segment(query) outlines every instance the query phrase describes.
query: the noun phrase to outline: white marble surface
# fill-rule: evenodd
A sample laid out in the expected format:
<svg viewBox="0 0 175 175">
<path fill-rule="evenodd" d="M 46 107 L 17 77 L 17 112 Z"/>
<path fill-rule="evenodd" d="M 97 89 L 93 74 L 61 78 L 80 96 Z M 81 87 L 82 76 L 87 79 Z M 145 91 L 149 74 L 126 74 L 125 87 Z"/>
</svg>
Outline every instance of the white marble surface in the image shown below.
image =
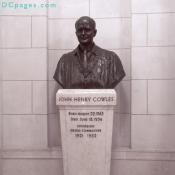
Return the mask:
<svg viewBox="0 0 175 175">
<path fill-rule="evenodd" d="M 119 17 L 130 17 L 131 5 L 131 1 L 129 0 L 107 0 L 109 1 L 103 0 L 91 0 L 90 3 L 90 15 L 94 18 L 107 18 L 112 17 L 110 18 Z"/>
<path fill-rule="evenodd" d="M 169 152 L 174 152 L 175 146 L 175 140 L 173 134 L 175 131 L 174 124 L 175 126 L 175 115 L 132 115 L 132 124 L 131 122 L 132 128 L 131 133 L 133 134 L 131 135 L 132 141 L 132 149 L 139 150 L 151 150 L 156 151 L 163 150 Z"/>
<path fill-rule="evenodd" d="M 17 16 L 19 17 L 9 16 L 0 16 L 1 26 L 0 30 L 1 36 L 0 44 L 0 48 L 22 48 L 30 47 L 31 45 L 31 18 L 29 17 L 23 17 Z"/>
<path fill-rule="evenodd" d="M 132 114 L 147 114 L 148 107 L 147 106 L 148 95 L 147 92 L 147 80 L 132 80 L 132 103 L 131 101 L 132 107 Z"/>
<path fill-rule="evenodd" d="M 147 26 L 148 28 L 147 19 L 147 15 L 145 14 L 134 14 L 136 15 L 132 15 L 132 45 L 135 46 L 146 46 L 147 44 Z"/>
<path fill-rule="evenodd" d="M 150 14 L 148 17 L 148 45 L 151 46 L 174 46 L 175 44 L 174 29 L 175 31 L 175 14 L 171 13 L 167 14 Z"/>
<path fill-rule="evenodd" d="M 47 81 L 33 81 L 32 86 L 33 84 L 32 89 L 33 94 L 32 92 L 33 104 L 32 104 L 33 109 L 33 113 L 36 114 L 47 114 Z"/>
<path fill-rule="evenodd" d="M 94 39 L 95 43 L 101 47 L 105 49 L 113 49 L 126 48 L 130 48 L 131 42 L 131 19 L 129 18 L 105 18 L 103 19 L 96 19 L 95 22 L 96 20 L 97 29 L 98 29 L 96 37 Z"/>
<path fill-rule="evenodd" d="M 61 105 L 60 111 L 60 115 L 61 129 L 64 169 L 64 175 L 103 175 L 110 175 L 111 150 L 112 138 L 113 114 L 113 109 L 116 102 L 116 94 L 114 90 L 88 90 L 79 89 L 71 90 L 66 90 L 65 89 L 57 91 L 57 105 Z M 95 101 L 92 99 L 102 99 L 100 98 L 109 99 L 114 99 L 110 101 Z M 73 100 L 67 101 L 59 101 L 59 98 L 71 99 Z M 86 99 L 84 98 L 91 99 L 88 101 L 81 100 L 79 101 L 74 99 Z"/>
<path fill-rule="evenodd" d="M 132 49 L 132 78 L 135 79 L 157 79 L 161 80 L 168 79 L 175 79 L 175 73 L 174 69 L 175 65 L 175 61 L 174 57 L 175 53 L 175 47 L 138 47 Z"/>
<path fill-rule="evenodd" d="M 48 33 L 49 31 L 48 38 L 48 45 L 49 49 L 72 49 L 77 47 L 78 43 L 77 38 L 76 40 L 75 29 L 75 23 L 76 19 L 58 20 L 57 19 L 53 20 L 49 19 L 48 22 Z M 64 29 L 63 27 L 64 25 Z"/>
<path fill-rule="evenodd" d="M 32 85 L 30 81 L 4 81 L 3 84 L 3 102 L 2 100 L 3 106 L 3 113 L 6 114 L 32 114 L 32 102 L 31 104 L 32 99 L 31 95 L 32 95 L 31 89 Z"/>
<path fill-rule="evenodd" d="M 42 16 L 34 16 L 36 17 L 32 17 L 32 47 L 47 47 L 47 18 Z"/>
<path fill-rule="evenodd" d="M 44 48 L 33 48 L 31 49 L 6 49 L 0 50 L 0 54 L 3 62 L 3 74 L 2 76 L 3 80 L 47 80 L 47 50 Z"/>
<path fill-rule="evenodd" d="M 22 150 L 29 149 L 46 149 L 48 145 L 47 138 L 47 115 L 4 115 L 2 120 L 3 128 L 2 133 L 3 131 L 3 138 L 2 142 L 3 146 L 3 149 L 24 149 Z"/>
<path fill-rule="evenodd" d="M 88 16 L 89 12 L 89 0 L 57 0 L 51 0 L 53 1 L 51 2 L 56 4 L 56 8 L 48 8 L 48 12 L 49 18 L 65 19 L 66 18 L 79 18 L 81 16 Z"/>
<path fill-rule="evenodd" d="M 141 0 L 132 0 L 132 12 L 135 13 L 163 13 L 174 12 L 175 10 L 175 1 L 171 0 L 143 0 L 139 1 Z"/>
<path fill-rule="evenodd" d="M 148 83 L 148 113 L 151 114 L 175 114 L 175 110 L 174 106 L 175 102 L 175 95 L 174 91 L 175 87 L 175 81 L 173 80 L 149 80 Z"/>
</svg>

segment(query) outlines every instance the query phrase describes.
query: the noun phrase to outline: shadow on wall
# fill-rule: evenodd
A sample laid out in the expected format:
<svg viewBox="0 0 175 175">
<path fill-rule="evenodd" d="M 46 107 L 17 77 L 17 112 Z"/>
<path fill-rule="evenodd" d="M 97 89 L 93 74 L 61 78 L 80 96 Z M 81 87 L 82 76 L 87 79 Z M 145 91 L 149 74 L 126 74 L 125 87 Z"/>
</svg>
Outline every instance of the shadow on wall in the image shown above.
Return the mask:
<svg viewBox="0 0 175 175">
<path fill-rule="evenodd" d="M 56 147 L 61 146 L 61 137 L 60 122 L 60 118 L 58 109 L 56 105 L 56 93 L 60 87 L 55 81 L 48 81 L 49 85 L 48 84 L 49 90 L 49 101 L 48 106 L 49 104 L 48 110 L 49 108 L 48 121 L 48 143 L 49 147 Z"/>
</svg>

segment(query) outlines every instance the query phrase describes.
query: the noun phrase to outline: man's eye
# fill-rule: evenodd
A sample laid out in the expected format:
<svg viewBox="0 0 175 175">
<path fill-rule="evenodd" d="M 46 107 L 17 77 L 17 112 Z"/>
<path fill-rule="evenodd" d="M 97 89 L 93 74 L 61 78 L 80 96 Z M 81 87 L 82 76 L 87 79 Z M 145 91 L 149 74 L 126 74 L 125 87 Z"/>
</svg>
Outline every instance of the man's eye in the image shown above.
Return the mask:
<svg viewBox="0 0 175 175">
<path fill-rule="evenodd" d="M 88 32 L 92 31 L 89 29 L 84 30 L 87 32 Z"/>
<path fill-rule="evenodd" d="M 90 29 L 78 29 L 78 33 L 86 32 L 90 32 L 92 30 Z"/>
</svg>

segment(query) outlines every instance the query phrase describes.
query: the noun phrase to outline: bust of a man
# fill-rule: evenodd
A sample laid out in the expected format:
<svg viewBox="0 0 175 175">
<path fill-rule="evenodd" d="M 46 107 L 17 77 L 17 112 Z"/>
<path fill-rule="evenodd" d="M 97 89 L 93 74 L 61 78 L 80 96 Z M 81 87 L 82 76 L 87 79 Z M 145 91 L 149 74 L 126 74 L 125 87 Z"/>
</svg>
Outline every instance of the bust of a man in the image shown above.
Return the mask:
<svg viewBox="0 0 175 175">
<path fill-rule="evenodd" d="M 91 18 L 87 16 L 83 16 L 78 19 L 75 24 L 76 33 L 77 39 L 78 37 L 79 44 L 76 49 L 70 52 L 65 54 L 61 57 L 59 61 L 53 78 L 65 89 L 106 89 L 113 88 L 122 80 L 125 75 L 124 69 L 118 56 L 114 52 L 100 48 L 93 42 L 93 40 L 97 33 L 95 21 Z"/>
</svg>

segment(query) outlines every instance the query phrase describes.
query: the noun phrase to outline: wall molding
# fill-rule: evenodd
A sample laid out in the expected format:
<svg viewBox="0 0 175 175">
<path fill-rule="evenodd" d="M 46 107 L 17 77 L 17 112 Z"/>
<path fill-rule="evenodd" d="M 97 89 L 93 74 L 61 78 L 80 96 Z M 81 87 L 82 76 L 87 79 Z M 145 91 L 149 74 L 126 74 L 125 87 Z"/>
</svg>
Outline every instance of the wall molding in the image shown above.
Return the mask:
<svg viewBox="0 0 175 175">
<path fill-rule="evenodd" d="M 127 148 L 125 149 L 114 149 L 112 152 L 112 160 L 133 160 L 152 161 L 175 161 L 175 150 L 170 151 L 158 150 L 147 150 L 149 151 L 141 150 L 136 150 Z M 26 150 L 18 149 L 3 149 L 1 153 L 2 159 L 62 159 L 62 151 L 60 147 L 56 147 L 58 148 L 51 148 L 39 150 L 25 149 Z"/>
</svg>

